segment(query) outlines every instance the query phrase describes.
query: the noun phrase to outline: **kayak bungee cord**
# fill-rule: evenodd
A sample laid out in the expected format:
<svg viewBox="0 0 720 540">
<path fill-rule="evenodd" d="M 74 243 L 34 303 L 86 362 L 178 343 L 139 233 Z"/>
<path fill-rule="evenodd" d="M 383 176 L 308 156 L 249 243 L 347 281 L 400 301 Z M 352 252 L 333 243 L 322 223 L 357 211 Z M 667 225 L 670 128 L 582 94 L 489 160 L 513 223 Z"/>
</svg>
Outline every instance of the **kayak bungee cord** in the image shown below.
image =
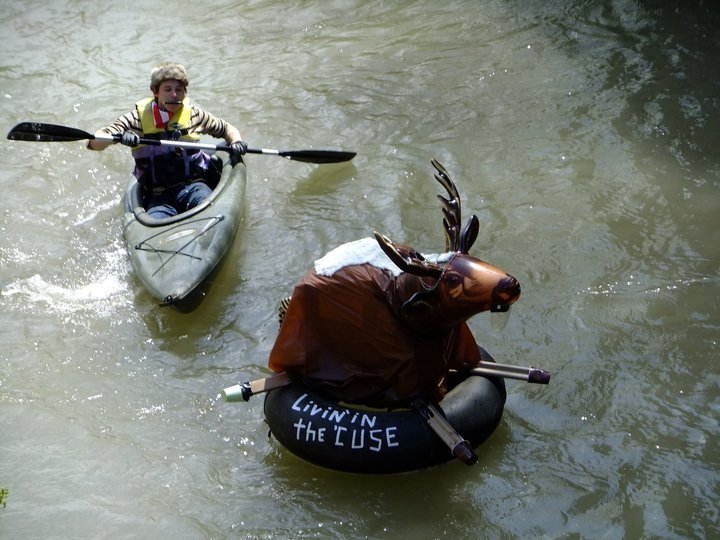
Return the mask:
<svg viewBox="0 0 720 540">
<path fill-rule="evenodd" d="M 187 243 L 175 250 L 159 249 L 147 244 L 162 233 L 159 233 L 148 238 L 135 245 L 135 249 L 160 254 L 170 254 L 153 273 L 155 275 L 171 260 L 177 255 L 183 255 L 190 258 L 201 260 L 202 258 L 192 254 L 184 252 L 183 250 L 209 231 L 226 218 L 223 215 L 206 218 L 195 219 L 188 223 L 194 223 L 208 220 L 207 225 L 201 230 L 190 238 Z M 185 226 L 187 222 L 170 229 L 171 230 Z"/>
</svg>

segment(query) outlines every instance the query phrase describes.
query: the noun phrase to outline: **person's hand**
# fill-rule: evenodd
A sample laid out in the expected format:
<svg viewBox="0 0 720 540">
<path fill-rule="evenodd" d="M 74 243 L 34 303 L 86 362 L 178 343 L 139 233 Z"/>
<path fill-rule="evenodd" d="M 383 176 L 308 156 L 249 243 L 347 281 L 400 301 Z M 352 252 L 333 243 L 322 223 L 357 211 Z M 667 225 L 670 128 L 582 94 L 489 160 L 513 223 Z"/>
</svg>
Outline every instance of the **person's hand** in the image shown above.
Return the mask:
<svg viewBox="0 0 720 540">
<path fill-rule="evenodd" d="M 133 147 L 137 147 L 140 143 L 140 138 L 138 134 L 131 130 L 127 130 L 121 135 L 120 143 L 126 146 Z"/>
<path fill-rule="evenodd" d="M 235 156 L 239 157 L 243 155 L 247 152 L 248 147 L 246 142 L 241 139 L 232 142 L 230 146 L 232 152 Z"/>
</svg>

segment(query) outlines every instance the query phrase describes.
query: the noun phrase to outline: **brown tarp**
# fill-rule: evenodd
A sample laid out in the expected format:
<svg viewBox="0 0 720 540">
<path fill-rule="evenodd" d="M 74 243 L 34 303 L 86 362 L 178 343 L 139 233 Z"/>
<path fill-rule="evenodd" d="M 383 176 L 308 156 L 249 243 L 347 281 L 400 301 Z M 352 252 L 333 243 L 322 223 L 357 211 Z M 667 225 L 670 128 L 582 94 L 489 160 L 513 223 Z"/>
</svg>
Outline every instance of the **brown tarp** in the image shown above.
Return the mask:
<svg viewBox="0 0 720 540">
<path fill-rule="evenodd" d="M 345 267 L 330 277 L 309 273 L 297 284 L 269 360 L 269 367 L 277 372 L 287 371 L 292 376 L 308 382 L 339 400 L 379 407 L 393 407 L 406 405 L 419 394 L 437 403 L 445 391 L 445 376 L 449 368 L 460 369 L 474 366 L 481 360 L 478 347 L 467 325 L 463 323 L 451 330 L 439 328 L 431 324 L 412 330 L 399 319 L 400 307 L 420 286 L 418 277 L 405 273 L 396 278 L 388 271 L 366 264 Z"/>
</svg>

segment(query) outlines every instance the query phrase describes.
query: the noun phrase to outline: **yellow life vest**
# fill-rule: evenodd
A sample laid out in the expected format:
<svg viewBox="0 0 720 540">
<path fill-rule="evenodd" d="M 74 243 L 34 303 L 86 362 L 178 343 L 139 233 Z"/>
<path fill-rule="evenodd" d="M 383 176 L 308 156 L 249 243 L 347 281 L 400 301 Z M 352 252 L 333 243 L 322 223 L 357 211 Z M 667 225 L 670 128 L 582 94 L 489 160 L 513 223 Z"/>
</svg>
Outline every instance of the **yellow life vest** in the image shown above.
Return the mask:
<svg viewBox="0 0 720 540">
<path fill-rule="evenodd" d="M 153 96 L 142 100 L 136 103 L 136 108 L 140 116 L 142 131 L 145 136 L 152 136 L 160 133 L 159 138 L 174 138 L 175 131 L 180 131 L 180 136 L 179 140 L 193 141 L 197 142 L 200 138 L 199 134 L 188 133 L 192 114 L 192 109 L 186 96 L 183 100 L 183 104 L 173 115 L 169 120 L 166 128 L 156 126 L 152 109 L 152 105 L 155 99 Z"/>
</svg>

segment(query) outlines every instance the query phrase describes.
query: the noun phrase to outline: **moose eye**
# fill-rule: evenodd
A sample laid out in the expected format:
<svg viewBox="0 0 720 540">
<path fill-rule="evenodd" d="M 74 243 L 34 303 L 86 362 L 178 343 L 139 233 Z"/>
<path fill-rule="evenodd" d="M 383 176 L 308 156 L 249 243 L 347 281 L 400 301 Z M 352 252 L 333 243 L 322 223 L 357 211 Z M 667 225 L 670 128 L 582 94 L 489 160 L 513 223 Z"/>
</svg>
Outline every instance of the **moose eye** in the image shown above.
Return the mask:
<svg viewBox="0 0 720 540">
<path fill-rule="evenodd" d="M 460 275 L 453 273 L 446 275 L 446 283 L 450 288 L 454 288 L 460 285 L 462 281 L 462 277 Z"/>
</svg>

